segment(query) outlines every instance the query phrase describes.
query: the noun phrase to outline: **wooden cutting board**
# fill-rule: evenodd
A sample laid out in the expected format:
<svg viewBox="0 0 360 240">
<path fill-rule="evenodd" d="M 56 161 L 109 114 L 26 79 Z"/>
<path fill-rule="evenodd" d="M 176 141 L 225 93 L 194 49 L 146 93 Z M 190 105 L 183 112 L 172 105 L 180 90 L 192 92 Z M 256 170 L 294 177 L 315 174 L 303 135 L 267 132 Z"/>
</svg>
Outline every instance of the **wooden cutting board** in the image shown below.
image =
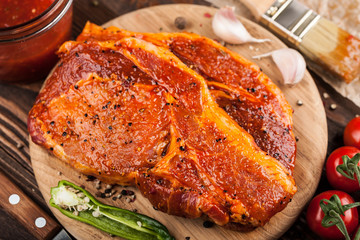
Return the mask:
<svg viewBox="0 0 360 240">
<path fill-rule="evenodd" d="M 325 113 L 322 102 L 315 84 L 309 73 L 307 71 L 302 82 L 293 87 L 284 86 L 280 83 L 281 79 L 280 72 L 270 58 L 265 58 L 260 60 L 254 60 L 263 70 L 282 90 L 294 110 L 294 123 L 295 135 L 299 138 L 296 164 L 294 175 L 298 187 L 298 191 L 292 201 L 285 210 L 275 215 L 265 226 L 248 233 L 235 232 L 216 226 L 209 228 L 203 228 L 203 220 L 199 219 L 192 220 L 168 215 L 153 209 L 152 205 L 135 189 L 127 188 L 136 192 L 137 200 L 129 204 L 125 197 L 114 201 L 110 198 L 100 199 L 104 203 L 140 212 L 156 219 L 163 223 L 177 239 L 184 239 L 188 236 L 194 239 L 274 239 L 280 237 L 293 223 L 305 205 L 313 195 L 318 184 L 327 149 L 327 129 Z M 211 21 L 216 9 L 197 5 L 164 5 L 143 9 L 121 16 L 105 24 L 106 27 L 112 25 L 132 31 L 155 32 L 165 31 L 172 32 L 180 31 L 174 25 L 175 18 L 181 16 L 187 19 L 186 31 L 193 32 L 216 39 L 211 27 Z M 40 190 L 48 203 L 50 196 L 50 187 L 57 185 L 58 181 L 64 179 L 69 180 L 79 185 L 83 185 L 93 194 L 99 191 L 95 187 L 93 182 L 86 181 L 86 176 L 80 174 L 67 165 L 51 155 L 45 150 L 30 141 L 30 153 L 33 167 Z M 283 43 L 270 33 L 258 25 L 245 19 L 240 18 L 251 34 L 258 38 L 270 38 L 271 42 L 256 44 L 246 44 L 239 46 L 233 46 L 227 45 L 228 48 L 250 59 L 254 56 L 274 50 L 286 47 Z M 74 236 L 79 239 L 111 239 L 109 235 L 90 226 L 68 218 L 55 209 L 51 208 L 54 214 L 64 227 Z M 301 107 L 296 104 L 299 99 L 304 103 Z M 124 187 L 118 186 L 114 188 L 119 192 Z M 104 192 L 104 183 L 100 191 Z"/>
</svg>

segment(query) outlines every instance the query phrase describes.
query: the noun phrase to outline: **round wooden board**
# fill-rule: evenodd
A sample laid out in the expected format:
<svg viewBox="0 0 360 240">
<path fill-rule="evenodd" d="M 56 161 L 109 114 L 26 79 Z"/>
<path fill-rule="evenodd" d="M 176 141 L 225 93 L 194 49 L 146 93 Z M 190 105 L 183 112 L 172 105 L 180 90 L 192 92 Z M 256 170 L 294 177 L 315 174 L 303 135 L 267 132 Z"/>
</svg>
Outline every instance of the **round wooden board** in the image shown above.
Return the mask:
<svg viewBox="0 0 360 240">
<path fill-rule="evenodd" d="M 318 184 L 327 149 L 327 129 L 325 113 L 321 99 L 313 80 L 307 71 L 301 83 L 293 87 L 284 86 L 280 83 L 281 74 L 270 58 L 266 58 L 259 60 L 254 60 L 263 70 L 282 90 L 294 110 L 294 124 L 295 134 L 299 139 L 297 146 L 297 157 L 294 175 L 299 190 L 285 210 L 275 215 L 265 226 L 248 233 L 235 232 L 218 226 L 206 229 L 202 226 L 203 220 L 199 219 L 194 220 L 173 216 L 154 210 L 151 204 L 134 188 L 137 198 L 135 202 L 129 204 L 124 198 L 114 201 L 110 198 L 100 199 L 104 203 L 137 211 L 161 221 L 177 239 L 183 239 L 187 236 L 196 239 L 275 239 L 281 236 L 293 223 L 307 202 L 313 195 Z M 159 6 L 143 9 L 121 16 L 109 22 L 105 26 L 112 25 L 132 31 L 149 32 L 158 32 L 162 31 L 171 32 L 179 31 L 174 25 L 175 18 L 179 16 L 185 17 L 187 21 L 186 31 L 193 32 L 216 39 L 211 27 L 211 19 L 208 14 L 214 15 L 216 9 L 204 6 L 190 5 L 163 5 Z M 80 185 L 84 185 L 93 195 L 100 190 L 95 190 L 94 183 L 85 181 L 87 177 L 80 174 L 66 164 L 51 155 L 45 150 L 30 141 L 30 153 L 33 167 L 40 190 L 48 203 L 50 196 L 50 187 L 56 186 L 59 180 L 66 179 Z M 239 46 L 226 46 L 230 49 L 250 59 L 254 56 L 277 49 L 286 47 L 280 40 L 263 28 L 256 24 L 245 19 L 241 18 L 241 20 L 252 35 L 258 38 L 270 38 L 271 42 L 256 44 L 246 44 Z M 55 209 L 51 208 L 56 217 L 67 230 L 78 239 L 110 239 L 109 235 L 86 224 L 68 218 Z M 295 103 L 299 100 L 303 101 L 303 106 L 299 106 Z M 121 187 L 117 185 L 116 190 L 121 191 Z"/>
</svg>

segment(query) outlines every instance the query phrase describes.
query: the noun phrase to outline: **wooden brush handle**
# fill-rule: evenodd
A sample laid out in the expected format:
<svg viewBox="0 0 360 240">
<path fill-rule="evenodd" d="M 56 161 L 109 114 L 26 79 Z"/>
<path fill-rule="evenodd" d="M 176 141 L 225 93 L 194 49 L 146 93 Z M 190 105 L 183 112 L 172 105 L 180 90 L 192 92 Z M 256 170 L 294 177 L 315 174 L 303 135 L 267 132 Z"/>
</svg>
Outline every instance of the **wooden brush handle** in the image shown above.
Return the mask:
<svg viewBox="0 0 360 240">
<path fill-rule="evenodd" d="M 266 12 L 275 1 L 276 0 L 240 0 L 251 12 L 257 20 L 259 20 L 262 14 Z"/>
<path fill-rule="evenodd" d="M 38 239 L 48 239 L 52 237 L 60 231 L 60 227 L 56 221 L 49 216 L 35 203 L 25 194 L 10 180 L 0 171 L 0 180 L 1 184 L 0 197 L 0 207 L 2 208 L 16 219 L 34 236 Z M 40 228 L 36 226 L 35 222 L 38 217 L 43 217 L 46 221 L 46 225 Z M 14 194 L 19 195 L 20 201 L 16 204 L 11 204 L 9 197 Z"/>
</svg>

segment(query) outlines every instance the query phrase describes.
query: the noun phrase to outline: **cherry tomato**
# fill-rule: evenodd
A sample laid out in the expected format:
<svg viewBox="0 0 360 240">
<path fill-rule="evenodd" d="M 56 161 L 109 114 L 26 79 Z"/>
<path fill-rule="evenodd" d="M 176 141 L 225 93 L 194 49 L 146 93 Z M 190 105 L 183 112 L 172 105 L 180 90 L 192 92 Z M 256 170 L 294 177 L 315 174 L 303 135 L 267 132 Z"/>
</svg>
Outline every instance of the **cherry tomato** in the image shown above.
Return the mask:
<svg viewBox="0 0 360 240">
<path fill-rule="evenodd" d="M 360 149 L 360 117 L 355 117 L 357 118 L 353 118 L 347 125 L 344 131 L 344 135 L 343 136 L 344 140 L 344 144 L 347 146 L 352 146 L 356 147 Z"/>
<path fill-rule="evenodd" d="M 325 199 L 330 199 L 331 196 L 335 194 L 338 195 L 343 206 L 344 205 L 354 203 L 354 201 L 350 195 L 344 192 L 335 190 L 332 190 L 321 193 L 312 199 L 308 207 L 306 217 L 308 225 L 312 231 L 321 237 L 329 239 L 344 239 L 343 235 L 337 227 L 338 226 L 332 226 L 328 228 L 323 227 L 321 224 L 324 214 L 320 206 L 320 200 Z M 356 208 L 352 208 L 344 212 L 345 216 L 340 215 L 344 222 L 346 227 L 349 234 L 350 235 L 355 231 L 358 225 L 358 212 Z"/>
<path fill-rule="evenodd" d="M 346 147 L 341 147 L 332 152 L 328 158 L 326 164 L 326 174 L 328 181 L 331 185 L 333 188 L 345 191 L 350 193 L 355 191 L 360 190 L 360 187 L 356 176 L 355 175 L 355 180 L 352 180 L 340 174 L 336 169 L 337 166 L 343 164 L 342 156 L 346 155 L 351 158 L 357 153 L 360 153 L 360 149 L 358 149 L 354 147 L 348 146 L 344 146 Z M 360 160 L 358 164 L 359 166 L 360 164 Z"/>
</svg>

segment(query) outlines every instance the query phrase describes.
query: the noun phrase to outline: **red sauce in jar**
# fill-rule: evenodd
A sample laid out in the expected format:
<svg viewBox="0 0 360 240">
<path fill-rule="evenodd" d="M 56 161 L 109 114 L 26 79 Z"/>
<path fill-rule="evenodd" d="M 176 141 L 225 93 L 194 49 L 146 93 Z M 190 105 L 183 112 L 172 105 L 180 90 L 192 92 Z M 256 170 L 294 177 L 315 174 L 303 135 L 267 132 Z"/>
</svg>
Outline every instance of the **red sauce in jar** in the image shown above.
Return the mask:
<svg viewBox="0 0 360 240">
<path fill-rule="evenodd" d="M 44 79 L 58 60 L 55 52 L 63 42 L 69 39 L 71 35 L 72 13 L 72 0 L 0 0 L 0 78 L 0 82 L 12 83 L 19 82 L 32 82 Z M 9 27 L 1 28 L 5 25 Z"/>
<path fill-rule="evenodd" d="M 21 24 L 26 22 L 38 16 L 48 8 L 55 0 L 0 0 L 0 28 L 6 28 Z"/>
</svg>

